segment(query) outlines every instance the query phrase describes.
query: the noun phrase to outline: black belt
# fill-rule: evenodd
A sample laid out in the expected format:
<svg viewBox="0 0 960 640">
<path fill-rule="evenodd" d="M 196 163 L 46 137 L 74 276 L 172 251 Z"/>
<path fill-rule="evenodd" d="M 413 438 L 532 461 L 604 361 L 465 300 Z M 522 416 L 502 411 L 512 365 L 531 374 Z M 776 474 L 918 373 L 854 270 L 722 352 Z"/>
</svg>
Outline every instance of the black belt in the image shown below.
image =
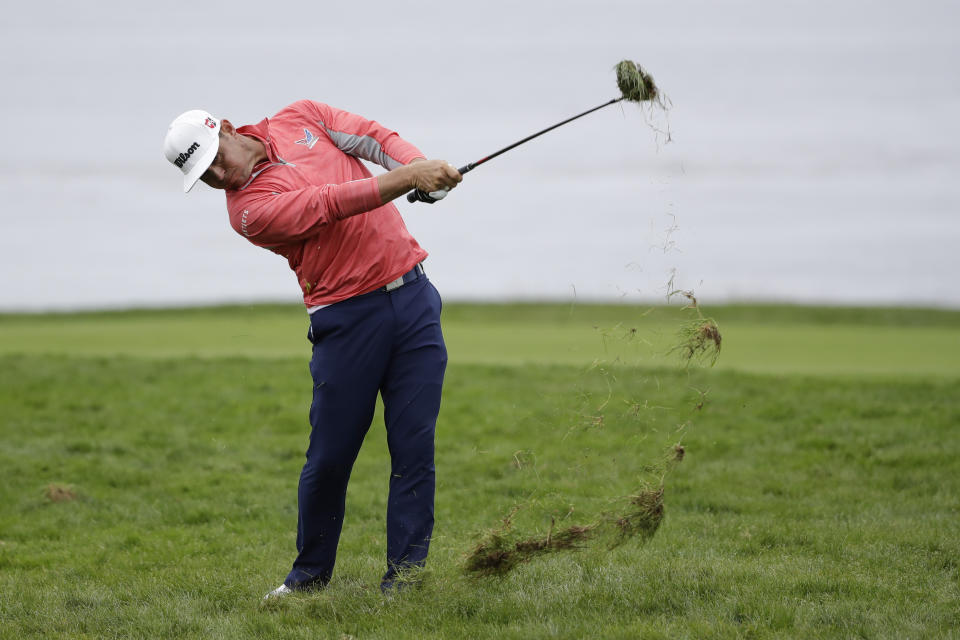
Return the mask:
<svg viewBox="0 0 960 640">
<path fill-rule="evenodd" d="M 415 281 L 425 274 L 422 264 L 418 263 L 409 271 L 400 277 L 384 286 L 377 289 L 374 291 L 383 292 L 389 292 L 411 282 Z"/>
</svg>

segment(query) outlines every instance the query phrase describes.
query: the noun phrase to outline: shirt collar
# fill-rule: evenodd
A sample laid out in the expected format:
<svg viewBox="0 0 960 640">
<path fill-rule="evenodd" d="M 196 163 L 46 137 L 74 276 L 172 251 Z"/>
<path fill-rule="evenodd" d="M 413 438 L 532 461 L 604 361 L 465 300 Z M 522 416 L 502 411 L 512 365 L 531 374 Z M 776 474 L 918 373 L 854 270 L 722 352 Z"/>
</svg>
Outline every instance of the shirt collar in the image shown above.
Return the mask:
<svg viewBox="0 0 960 640">
<path fill-rule="evenodd" d="M 270 136 L 268 118 L 264 118 L 262 121 L 256 124 L 242 126 L 237 128 L 237 133 L 255 138 L 259 140 L 264 144 L 268 158 L 266 161 L 271 163 L 282 162 L 277 153 L 276 148 Z"/>
<path fill-rule="evenodd" d="M 238 189 L 240 191 L 246 189 L 257 176 L 264 171 L 274 166 L 281 165 L 296 166 L 279 157 L 275 144 L 270 136 L 269 127 L 269 120 L 265 118 L 260 122 L 253 125 L 245 125 L 237 128 L 236 131 L 240 134 L 252 137 L 263 143 L 267 154 L 267 159 L 254 166 L 250 177 L 245 184 Z"/>
</svg>

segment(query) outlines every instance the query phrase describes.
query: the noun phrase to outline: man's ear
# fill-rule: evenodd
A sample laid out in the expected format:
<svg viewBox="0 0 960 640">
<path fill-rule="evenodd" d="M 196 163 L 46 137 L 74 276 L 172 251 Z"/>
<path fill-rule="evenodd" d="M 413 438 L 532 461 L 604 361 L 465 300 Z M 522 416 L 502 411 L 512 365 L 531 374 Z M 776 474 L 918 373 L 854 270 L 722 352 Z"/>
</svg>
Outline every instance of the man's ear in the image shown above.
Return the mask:
<svg viewBox="0 0 960 640">
<path fill-rule="evenodd" d="M 225 119 L 221 119 L 221 132 L 229 136 L 234 134 L 236 130 L 230 121 L 224 118 Z"/>
</svg>

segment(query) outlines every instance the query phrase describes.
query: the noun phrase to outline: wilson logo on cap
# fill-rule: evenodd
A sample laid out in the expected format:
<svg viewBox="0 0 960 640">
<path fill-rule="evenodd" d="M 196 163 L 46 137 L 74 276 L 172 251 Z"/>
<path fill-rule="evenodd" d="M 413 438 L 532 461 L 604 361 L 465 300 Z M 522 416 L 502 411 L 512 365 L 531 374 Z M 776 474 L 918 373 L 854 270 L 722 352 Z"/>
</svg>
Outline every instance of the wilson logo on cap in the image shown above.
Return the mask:
<svg viewBox="0 0 960 640">
<path fill-rule="evenodd" d="M 183 113 L 173 120 L 164 139 L 164 157 L 183 172 L 183 192 L 190 191 L 215 159 L 219 148 L 219 133 L 223 122 L 207 111 L 195 109 Z"/>
<path fill-rule="evenodd" d="M 182 168 L 185 162 L 192 156 L 194 152 L 200 148 L 199 142 L 193 142 L 193 144 L 187 149 L 185 153 L 180 153 L 178 157 L 174 159 L 174 163 L 178 168 Z"/>
</svg>

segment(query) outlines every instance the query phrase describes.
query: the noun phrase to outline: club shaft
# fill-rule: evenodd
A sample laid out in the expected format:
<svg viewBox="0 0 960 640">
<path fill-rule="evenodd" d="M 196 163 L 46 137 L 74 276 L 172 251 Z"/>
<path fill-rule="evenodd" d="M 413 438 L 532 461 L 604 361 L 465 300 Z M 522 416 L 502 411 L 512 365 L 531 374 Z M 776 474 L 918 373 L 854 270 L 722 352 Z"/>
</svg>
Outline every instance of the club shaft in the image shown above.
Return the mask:
<svg viewBox="0 0 960 640">
<path fill-rule="evenodd" d="M 623 100 L 625 98 L 621 97 L 613 99 L 574 116 L 566 119 L 518 141 L 491 154 L 479 160 L 460 167 L 458 170 L 461 175 L 470 172 L 475 168 L 502 154 L 546 133 L 554 129 L 593 112 L 610 105 L 614 104 Z M 418 196 L 421 192 L 415 190 L 407 193 L 407 200 L 412 203 L 418 201 Z"/>
<path fill-rule="evenodd" d="M 555 124 L 499 150 L 477 161 L 468 164 L 458 169 L 460 173 L 464 174 L 500 155 L 548 132 L 554 129 L 607 106 L 614 104 L 624 99 L 624 97 L 616 98 L 569 118 Z"/>
</svg>

